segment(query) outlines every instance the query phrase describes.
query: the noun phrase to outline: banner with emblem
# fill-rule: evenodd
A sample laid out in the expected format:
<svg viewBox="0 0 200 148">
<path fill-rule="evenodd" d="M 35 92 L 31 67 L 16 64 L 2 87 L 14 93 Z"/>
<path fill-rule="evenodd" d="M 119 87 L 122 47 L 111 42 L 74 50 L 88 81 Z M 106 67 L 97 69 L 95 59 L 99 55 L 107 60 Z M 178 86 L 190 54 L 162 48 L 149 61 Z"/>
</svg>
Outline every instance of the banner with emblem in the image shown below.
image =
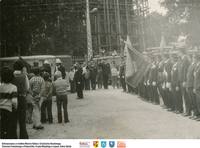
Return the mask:
<svg viewBox="0 0 200 148">
<path fill-rule="evenodd" d="M 137 87 L 139 83 L 147 72 L 148 68 L 150 64 L 147 59 L 148 58 L 144 59 L 146 58 L 142 55 L 143 54 L 137 51 L 137 50 L 133 48 L 129 38 L 127 36 L 127 41 L 125 41 L 126 59 L 126 83 L 135 88 L 136 87 Z"/>
</svg>

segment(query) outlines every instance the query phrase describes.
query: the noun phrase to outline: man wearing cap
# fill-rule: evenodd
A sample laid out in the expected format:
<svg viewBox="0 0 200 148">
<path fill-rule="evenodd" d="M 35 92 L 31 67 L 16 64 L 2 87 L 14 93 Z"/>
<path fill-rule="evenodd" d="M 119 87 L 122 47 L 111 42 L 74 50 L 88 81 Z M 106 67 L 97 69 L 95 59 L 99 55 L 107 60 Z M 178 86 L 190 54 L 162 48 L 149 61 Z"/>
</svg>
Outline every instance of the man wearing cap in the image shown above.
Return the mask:
<svg viewBox="0 0 200 148">
<path fill-rule="evenodd" d="M 197 62 L 194 72 L 194 88 L 193 92 L 195 93 L 195 98 L 197 107 L 196 118 L 194 118 L 198 121 L 200 121 L 200 54 L 198 54 L 200 53 L 196 54 L 197 58 Z"/>
<path fill-rule="evenodd" d="M 194 74 L 195 68 L 197 65 L 197 56 L 193 55 L 192 59 L 192 63 L 190 65 L 188 69 L 187 76 L 186 86 L 189 99 L 191 103 L 190 108 L 190 114 L 192 114 L 192 110 L 194 114 L 193 115 L 191 118 L 195 118 L 193 117 L 197 116 L 198 112 L 197 107 L 195 96 L 195 93 L 193 92 L 194 86 Z"/>
<path fill-rule="evenodd" d="M 181 93 L 180 85 L 178 77 L 178 66 L 179 58 L 177 54 L 177 52 L 173 52 L 175 53 L 172 53 L 172 56 L 171 54 L 174 64 L 172 68 L 171 75 L 172 91 L 173 97 L 172 101 L 174 108 L 175 112 L 178 113 L 182 113 L 183 111 L 183 104 L 182 106 L 183 102 Z"/>
<path fill-rule="evenodd" d="M 167 58 L 165 62 L 164 63 L 164 69 L 163 73 L 165 76 L 164 86 L 164 90 L 165 94 L 164 93 L 165 101 L 166 105 L 169 111 L 172 111 L 173 109 L 172 96 L 171 81 L 171 72 L 173 64 L 172 60 L 170 59 L 169 55 L 170 54 L 166 55 L 166 59 Z"/>
<path fill-rule="evenodd" d="M 125 75 L 125 64 L 124 60 L 123 60 L 120 66 L 119 76 L 120 78 L 120 82 L 122 86 L 124 92 L 126 92 L 126 88 Z"/>
<path fill-rule="evenodd" d="M 152 64 L 150 68 L 149 80 L 150 86 L 151 94 L 150 98 L 152 103 L 159 104 L 159 98 L 157 88 L 158 71 L 158 69 L 156 61 L 156 57 L 155 53 L 153 53 L 151 58 L 152 60 Z"/>
<path fill-rule="evenodd" d="M 76 86 L 77 95 L 78 99 L 83 99 L 83 95 L 84 81 L 83 71 L 81 67 L 76 68 L 78 69 L 75 73 L 74 78 Z"/>
<path fill-rule="evenodd" d="M 60 59 L 56 59 L 56 65 L 55 72 L 58 71 L 60 71 L 62 74 L 62 79 L 65 79 L 66 74 L 64 66 L 63 67 L 62 63 Z"/>
<path fill-rule="evenodd" d="M 91 86 L 92 90 L 95 90 L 96 88 L 96 83 L 97 73 L 97 69 L 95 65 L 93 64 L 92 63 L 90 71 L 91 75 L 90 76 L 91 82 Z"/>
<path fill-rule="evenodd" d="M 188 68 L 190 64 L 190 62 L 188 56 L 186 54 L 186 50 L 184 49 L 180 49 L 180 53 L 179 51 L 181 60 L 179 67 L 179 79 L 181 87 L 182 94 L 182 98 L 184 99 L 186 110 L 185 109 L 185 114 L 182 115 L 186 116 L 190 116 L 191 115 L 189 111 L 190 109 L 189 110 L 190 106 L 190 101 L 188 97 L 188 95 L 186 89 L 186 84 L 187 74 Z"/>
</svg>

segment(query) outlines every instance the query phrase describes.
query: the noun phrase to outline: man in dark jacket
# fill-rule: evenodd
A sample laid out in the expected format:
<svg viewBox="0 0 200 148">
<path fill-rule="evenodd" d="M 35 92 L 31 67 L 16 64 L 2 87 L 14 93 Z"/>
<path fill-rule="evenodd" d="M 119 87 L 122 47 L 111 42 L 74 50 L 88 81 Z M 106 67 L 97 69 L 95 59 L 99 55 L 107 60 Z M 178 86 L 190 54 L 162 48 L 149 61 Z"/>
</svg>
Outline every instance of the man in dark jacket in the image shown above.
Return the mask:
<svg viewBox="0 0 200 148">
<path fill-rule="evenodd" d="M 172 103 L 174 104 L 174 108 L 176 113 L 182 113 L 183 111 L 183 102 L 181 92 L 180 85 L 178 77 L 178 70 L 179 62 L 179 58 L 177 54 L 178 53 L 174 53 L 172 56 L 174 64 L 172 68 L 171 75 L 171 80 L 172 90 L 173 98 Z"/>
<path fill-rule="evenodd" d="M 197 57 L 198 61 L 195 68 L 194 73 L 194 90 L 193 90 L 195 94 L 196 103 L 197 107 L 197 111 L 196 118 L 194 118 L 198 121 L 200 121 L 200 54 L 198 53 Z"/>
<path fill-rule="evenodd" d="M 19 126 L 20 136 L 19 134 L 20 139 L 28 139 L 28 134 L 26 128 L 26 100 L 25 98 L 27 94 L 29 87 L 29 83 L 28 79 L 26 75 L 22 73 L 22 70 L 24 66 L 23 62 L 22 62 L 19 60 L 17 60 L 14 64 L 13 66 L 14 70 L 14 79 L 13 84 L 17 86 L 18 94 L 18 106 L 17 110 L 16 120 L 14 118 L 13 121 L 18 121 L 19 125 Z M 17 129 L 16 127 L 15 129 Z"/>
<path fill-rule="evenodd" d="M 92 90 L 95 90 L 96 89 L 96 85 L 97 71 L 97 67 L 96 69 L 95 65 L 91 65 L 90 74 L 91 84 Z"/>
<path fill-rule="evenodd" d="M 156 104 L 157 104 L 161 103 L 159 102 L 159 98 L 157 89 L 158 73 L 158 67 L 156 61 L 156 56 L 153 56 L 152 59 L 152 66 L 150 68 L 149 82 L 151 86 L 151 96 L 152 94 L 151 99 L 151 101 Z"/>
<path fill-rule="evenodd" d="M 108 89 L 108 85 L 109 77 L 111 72 L 109 63 L 106 64 L 104 61 L 103 66 L 103 70 L 102 68 L 103 72 L 103 83 L 104 89 Z"/>
<path fill-rule="evenodd" d="M 164 93 L 166 101 L 166 105 L 169 111 L 175 110 L 174 109 L 174 107 L 172 101 L 172 97 L 171 82 L 171 72 L 173 64 L 172 60 L 170 59 L 169 55 L 167 55 L 167 59 L 164 63 L 164 75 L 166 76 L 165 83 L 165 90 L 164 88 L 165 95 Z"/>
<path fill-rule="evenodd" d="M 65 67 L 62 65 L 62 63 L 60 59 L 56 59 L 56 65 L 55 72 L 58 71 L 60 71 L 62 74 L 62 79 L 65 79 L 66 75 Z"/>
<path fill-rule="evenodd" d="M 75 73 L 74 78 L 76 86 L 77 95 L 78 99 L 83 99 L 83 90 L 84 84 L 83 71 L 81 67 L 79 67 L 77 71 Z"/>
<path fill-rule="evenodd" d="M 181 60 L 179 70 L 179 79 L 181 87 L 182 95 L 183 98 L 185 103 L 186 110 L 185 114 L 182 115 L 186 116 L 190 116 L 191 114 L 189 112 L 190 104 L 191 104 L 189 99 L 188 96 L 186 89 L 186 84 L 187 74 L 188 68 L 190 64 L 190 62 L 185 49 L 180 49 L 180 54 Z"/>
<path fill-rule="evenodd" d="M 51 68 L 50 64 L 48 60 L 45 60 L 43 65 L 42 70 L 43 73 L 46 72 L 50 75 L 50 79 L 51 77 Z"/>
<path fill-rule="evenodd" d="M 192 110 L 194 114 L 193 114 L 194 116 L 190 118 L 194 118 L 197 114 L 198 116 L 197 103 L 196 105 L 195 93 L 193 92 L 194 86 L 194 74 L 195 68 L 197 64 L 197 56 L 193 55 L 192 63 L 190 65 L 188 69 L 187 76 L 186 86 L 187 90 L 188 98 L 190 101 L 191 102 L 189 110 L 189 114 L 191 114 Z"/>
<path fill-rule="evenodd" d="M 125 75 L 125 64 L 123 61 L 122 64 L 120 66 L 119 77 L 120 75 L 120 81 L 124 92 L 126 92 L 126 88 Z"/>
</svg>

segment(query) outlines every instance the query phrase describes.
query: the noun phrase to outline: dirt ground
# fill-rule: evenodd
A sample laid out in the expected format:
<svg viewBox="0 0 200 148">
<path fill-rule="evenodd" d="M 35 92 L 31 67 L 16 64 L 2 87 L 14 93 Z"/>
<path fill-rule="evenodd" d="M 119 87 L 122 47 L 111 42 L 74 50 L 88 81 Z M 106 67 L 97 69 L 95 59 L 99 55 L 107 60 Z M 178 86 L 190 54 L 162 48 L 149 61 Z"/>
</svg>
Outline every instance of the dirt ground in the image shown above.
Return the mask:
<svg viewBox="0 0 200 148">
<path fill-rule="evenodd" d="M 149 103 L 143 101 L 135 95 L 125 93 L 120 90 L 116 90 L 111 89 L 107 90 L 102 90 L 90 91 L 84 92 L 84 99 L 80 100 L 76 99 L 76 94 L 69 95 L 69 101 L 68 108 L 70 123 L 64 124 L 57 124 L 57 117 L 56 102 L 53 103 L 53 110 L 54 124 L 44 124 L 45 129 L 37 131 L 32 129 L 32 125 L 27 125 L 29 135 L 31 139 L 76 139 L 87 139 L 89 138 L 94 139 L 98 138 L 99 139 L 103 138 L 108 139 L 151 139 L 166 138 L 164 139 L 200 138 L 200 122 L 194 121 L 186 117 L 169 112 L 164 109 L 160 106 Z"/>
</svg>

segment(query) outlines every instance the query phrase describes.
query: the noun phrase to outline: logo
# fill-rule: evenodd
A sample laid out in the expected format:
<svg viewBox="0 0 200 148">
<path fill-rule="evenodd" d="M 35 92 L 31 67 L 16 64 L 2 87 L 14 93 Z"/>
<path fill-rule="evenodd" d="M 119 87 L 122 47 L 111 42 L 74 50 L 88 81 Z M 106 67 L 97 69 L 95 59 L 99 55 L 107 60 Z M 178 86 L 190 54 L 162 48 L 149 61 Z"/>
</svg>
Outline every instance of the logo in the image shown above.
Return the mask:
<svg viewBox="0 0 200 148">
<path fill-rule="evenodd" d="M 118 141 L 117 144 L 117 148 L 126 148 L 126 143 L 122 141 Z"/>
<path fill-rule="evenodd" d="M 101 141 L 101 146 L 102 148 L 106 148 L 107 143 L 105 142 L 107 141 Z"/>
<path fill-rule="evenodd" d="M 90 142 L 79 142 L 80 148 L 90 148 Z"/>
<path fill-rule="evenodd" d="M 109 147 L 112 148 L 115 146 L 115 141 L 109 141 Z"/>
<path fill-rule="evenodd" d="M 99 141 L 93 141 L 93 146 L 94 148 L 98 148 L 99 144 Z"/>
</svg>

